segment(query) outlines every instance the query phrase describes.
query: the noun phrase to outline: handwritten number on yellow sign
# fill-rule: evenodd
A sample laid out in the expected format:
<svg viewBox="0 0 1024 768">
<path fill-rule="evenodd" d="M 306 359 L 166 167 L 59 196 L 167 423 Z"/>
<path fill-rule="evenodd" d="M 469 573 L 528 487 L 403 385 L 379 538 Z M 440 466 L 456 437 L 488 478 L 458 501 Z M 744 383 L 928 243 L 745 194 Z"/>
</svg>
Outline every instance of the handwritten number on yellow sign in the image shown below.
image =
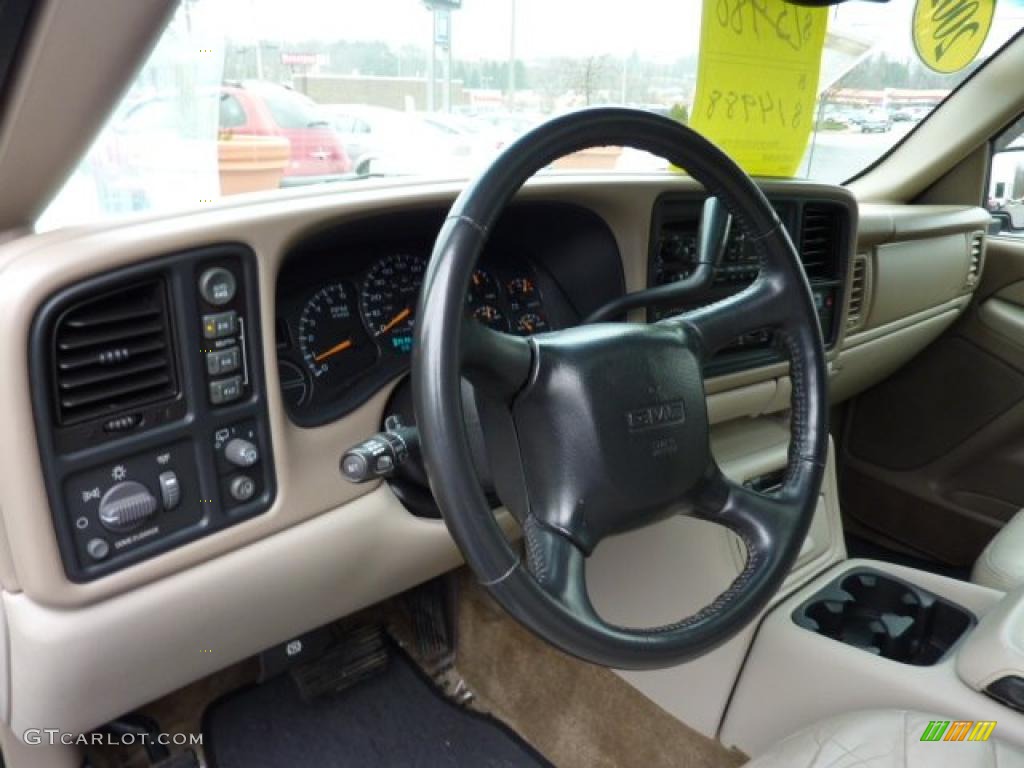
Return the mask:
<svg viewBox="0 0 1024 768">
<path fill-rule="evenodd" d="M 805 150 L 812 123 L 828 11 L 795 6 L 779 0 L 704 0 L 697 88 L 691 125 L 729 152 L 748 172 L 759 175 L 794 176 Z"/>
</svg>

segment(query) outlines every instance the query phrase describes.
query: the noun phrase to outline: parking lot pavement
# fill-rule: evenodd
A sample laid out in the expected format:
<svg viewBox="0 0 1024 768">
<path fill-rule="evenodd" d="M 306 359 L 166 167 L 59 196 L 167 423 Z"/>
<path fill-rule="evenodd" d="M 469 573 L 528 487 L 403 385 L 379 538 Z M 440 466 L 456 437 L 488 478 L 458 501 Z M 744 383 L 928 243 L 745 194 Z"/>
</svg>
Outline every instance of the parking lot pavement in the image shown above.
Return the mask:
<svg viewBox="0 0 1024 768">
<path fill-rule="evenodd" d="M 879 158 L 906 135 L 917 124 L 909 122 L 895 123 L 888 132 L 866 134 L 855 131 L 843 132 L 821 132 L 815 135 L 813 145 L 808 150 L 799 175 L 830 183 L 840 183 L 855 175 Z M 808 173 L 808 161 L 812 165 Z"/>
</svg>

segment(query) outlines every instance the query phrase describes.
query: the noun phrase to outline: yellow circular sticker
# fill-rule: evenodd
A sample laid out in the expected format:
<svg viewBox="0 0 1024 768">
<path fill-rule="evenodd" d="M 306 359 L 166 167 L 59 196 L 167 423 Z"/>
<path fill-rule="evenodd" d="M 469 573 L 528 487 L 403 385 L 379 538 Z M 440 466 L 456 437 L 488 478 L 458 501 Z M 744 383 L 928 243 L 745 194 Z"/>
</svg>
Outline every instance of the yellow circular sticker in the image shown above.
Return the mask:
<svg viewBox="0 0 1024 768">
<path fill-rule="evenodd" d="M 936 72 L 948 74 L 961 70 L 970 64 L 978 55 L 988 35 L 994 14 L 996 0 L 917 0 L 913 20 L 913 40 L 917 54 L 925 65 Z"/>
</svg>

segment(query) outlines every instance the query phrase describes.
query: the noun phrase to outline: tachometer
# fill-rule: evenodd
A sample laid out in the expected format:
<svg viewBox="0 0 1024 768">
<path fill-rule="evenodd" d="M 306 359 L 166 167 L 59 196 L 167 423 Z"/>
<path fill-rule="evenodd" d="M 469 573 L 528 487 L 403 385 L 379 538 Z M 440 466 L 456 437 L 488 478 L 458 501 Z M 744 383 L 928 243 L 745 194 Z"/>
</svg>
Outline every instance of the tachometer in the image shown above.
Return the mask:
<svg viewBox="0 0 1024 768">
<path fill-rule="evenodd" d="M 427 263 L 424 257 L 406 253 L 397 253 L 383 258 L 374 265 L 364 280 L 361 298 L 364 318 L 368 329 L 381 347 L 401 353 L 407 353 L 411 350 L 414 315 Z"/>
<path fill-rule="evenodd" d="M 358 316 L 354 293 L 348 283 L 336 283 L 323 287 L 309 299 L 304 307 L 299 320 L 299 345 L 303 360 L 315 380 L 333 383 L 349 380 L 376 361 L 377 351 L 367 337 Z"/>
</svg>

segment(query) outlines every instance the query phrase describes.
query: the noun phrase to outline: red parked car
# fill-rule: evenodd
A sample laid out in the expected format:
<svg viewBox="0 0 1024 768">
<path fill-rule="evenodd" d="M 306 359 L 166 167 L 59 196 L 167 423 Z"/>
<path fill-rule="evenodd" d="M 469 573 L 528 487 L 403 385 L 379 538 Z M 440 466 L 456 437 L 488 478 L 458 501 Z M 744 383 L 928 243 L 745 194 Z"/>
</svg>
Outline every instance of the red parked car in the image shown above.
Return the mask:
<svg viewBox="0 0 1024 768">
<path fill-rule="evenodd" d="M 220 104 L 220 132 L 236 132 L 240 134 L 284 136 L 291 142 L 291 158 L 281 185 L 286 186 L 332 180 L 351 170 L 351 162 L 338 136 L 315 102 L 302 94 L 274 84 L 256 81 L 242 82 L 221 87 Z"/>
<path fill-rule="evenodd" d="M 217 139 L 233 133 L 285 137 L 290 143 L 290 156 L 280 186 L 292 186 L 337 180 L 351 171 L 351 162 L 340 139 L 314 101 L 299 93 L 271 83 L 249 82 L 220 85 L 216 90 L 197 93 L 192 96 L 206 106 L 158 95 L 146 97 L 128 106 L 90 156 L 100 204 L 105 210 L 127 212 L 187 203 L 186 195 L 202 187 L 197 179 L 208 178 L 209 196 L 217 195 Z"/>
</svg>

